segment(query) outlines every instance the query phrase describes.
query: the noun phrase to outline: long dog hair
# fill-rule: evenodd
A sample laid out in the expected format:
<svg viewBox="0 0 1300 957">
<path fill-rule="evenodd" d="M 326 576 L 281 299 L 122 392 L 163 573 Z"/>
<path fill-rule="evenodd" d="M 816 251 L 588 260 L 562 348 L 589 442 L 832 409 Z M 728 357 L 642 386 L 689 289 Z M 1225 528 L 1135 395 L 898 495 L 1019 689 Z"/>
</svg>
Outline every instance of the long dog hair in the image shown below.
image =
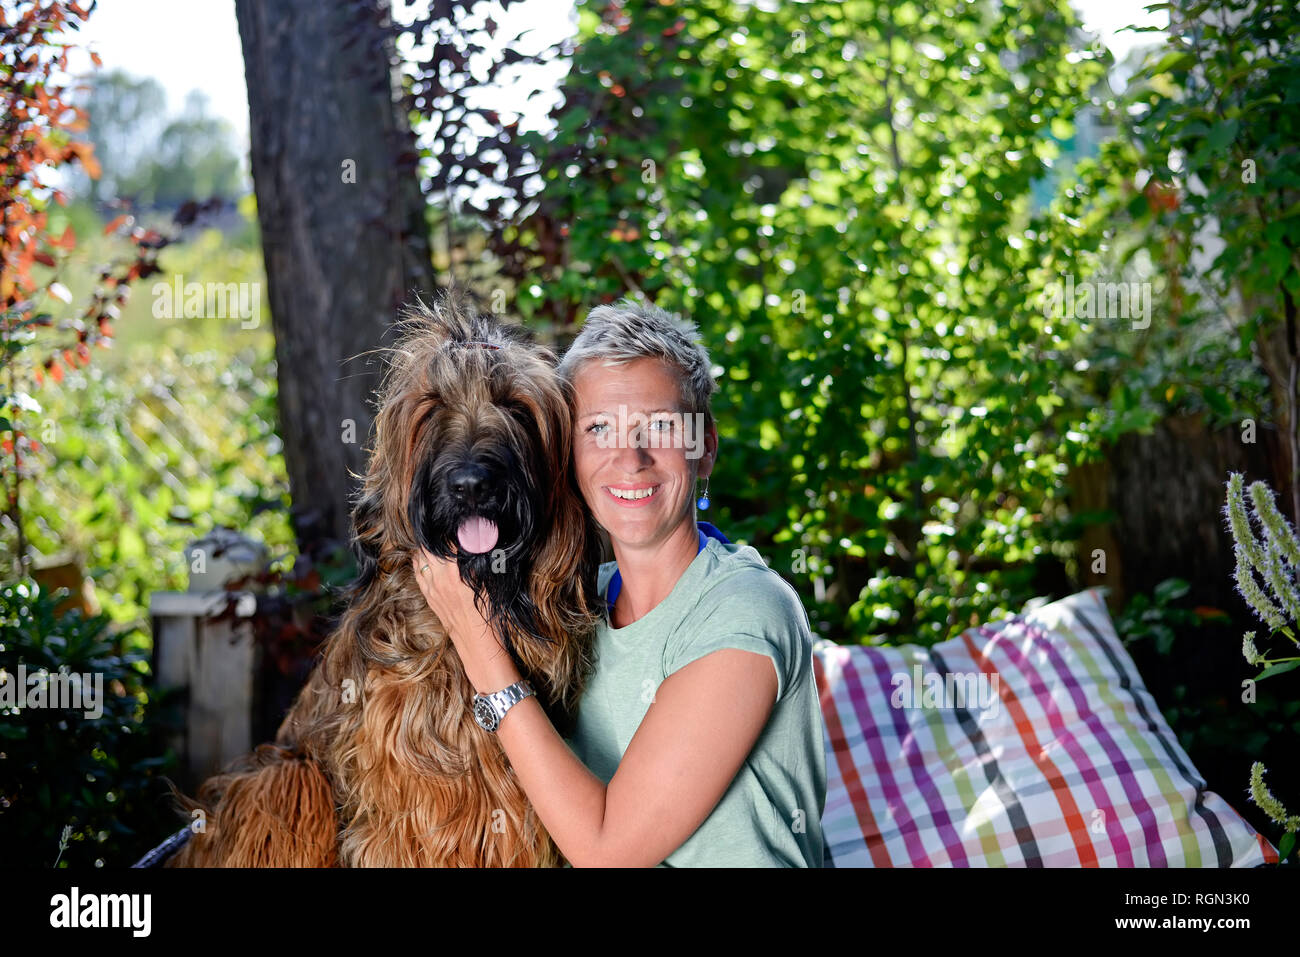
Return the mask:
<svg viewBox="0 0 1300 957">
<path fill-rule="evenodd" d="M 458 297 L 407 309 L 382 384 L 368 469 L 352 511 L 353 550 L 360 566 L 340 621 L 275 738 L 201 786 L 197 801 L 174 792 L 187 819 L 199 808 L 205 823 L 167 866 L 555 866 L 562 859 L 521 790 L 495 735 L 480 729 L 470 711 L 474 691 L 454 647 L 415 582 L 411 559 L 417 546 L 455 560 L 484 612 L 562 733 L 569 727 L 590 668 L 597 602 L 595 575 L 601 553 L 595 525 L 580 496 L 571 466 L 572 424 L 568 388 L 555 374 L 555 354 L 535 344 L 522 328 L 495 324 Z"/>
</svg>

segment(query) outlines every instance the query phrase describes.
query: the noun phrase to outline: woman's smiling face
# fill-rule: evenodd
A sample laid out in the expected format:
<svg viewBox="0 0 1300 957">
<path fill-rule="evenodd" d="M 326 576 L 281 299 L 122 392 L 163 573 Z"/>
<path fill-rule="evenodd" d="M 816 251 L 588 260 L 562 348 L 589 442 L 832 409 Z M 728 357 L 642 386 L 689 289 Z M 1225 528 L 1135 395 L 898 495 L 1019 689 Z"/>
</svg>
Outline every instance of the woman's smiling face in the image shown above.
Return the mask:
<svg viewBox="0 0 1300 957">
<path fill-rule="evenodd" d="M 576 404 L 574 462 L 580 490 L 599 524 L 608 531 L 614 544 L 634 548 L 655 547 L 686 521 L 692 521 L 696 477 L 705 478 L 712 470 L 717 443 L 716 430 L 700 428 L 703 415 L 690 415 L 684 406 L 676 377 L 670 366 L 657 358 L 639 358 L 613 367 L 594 360 L 581 367 L 573 379 Z"/>
</svg>

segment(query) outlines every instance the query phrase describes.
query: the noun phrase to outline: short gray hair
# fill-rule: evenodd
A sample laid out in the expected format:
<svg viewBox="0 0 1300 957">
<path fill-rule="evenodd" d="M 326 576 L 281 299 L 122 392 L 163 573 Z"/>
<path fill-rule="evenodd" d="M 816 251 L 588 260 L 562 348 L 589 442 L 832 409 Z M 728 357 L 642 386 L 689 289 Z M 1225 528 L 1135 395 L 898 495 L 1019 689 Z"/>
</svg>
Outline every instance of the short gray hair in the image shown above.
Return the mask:
<svg viewBox="0 0 1300 957">
<path fill-rule="evenodd" d="M 614 304 L 597 306 L 591 310 L 581 330 L 558 365 L 558 374 L 571 385 L 582 366 L 591 361 L 621 362 L 650 357 L 666 361 L 676 372 L 682 400 L 687 406 L 686 412 L 703 412 L 706 424 L 713 423 L 710 398 L 717 387 L 712 375 L 710 358 L 706 348 L 700 343 L 698 329 L 693 322 L 654 306 L 626 298 Z"/>
</svg>

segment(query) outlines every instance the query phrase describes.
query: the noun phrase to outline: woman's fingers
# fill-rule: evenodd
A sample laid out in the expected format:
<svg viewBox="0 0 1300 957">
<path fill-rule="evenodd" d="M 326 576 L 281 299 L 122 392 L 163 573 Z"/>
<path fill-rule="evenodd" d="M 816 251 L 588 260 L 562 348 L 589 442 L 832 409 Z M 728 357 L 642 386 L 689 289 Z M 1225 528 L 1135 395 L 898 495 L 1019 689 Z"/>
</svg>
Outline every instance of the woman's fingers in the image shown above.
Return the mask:
<svg viewBox="0 0 1300 957">
<path fill-rule="evenodd" d="M 450 619 L 458 620 L 465 607 L 473 607 L 473 591 L 461 581 L 458 564 L 454 560 L 440 559 L 423 549 L 418 549 L 413 556 L 412 565 L 417 582 L 431 609 L 446 623 Z"/>
<path fill-rule="evenodd" d="M 432 609 L 437 613 L 439 609 L 438 571 L 436 567 L 438 560 L 423 549 L 418 549 L 411 560 L 418 586 Z"/>
</svg>

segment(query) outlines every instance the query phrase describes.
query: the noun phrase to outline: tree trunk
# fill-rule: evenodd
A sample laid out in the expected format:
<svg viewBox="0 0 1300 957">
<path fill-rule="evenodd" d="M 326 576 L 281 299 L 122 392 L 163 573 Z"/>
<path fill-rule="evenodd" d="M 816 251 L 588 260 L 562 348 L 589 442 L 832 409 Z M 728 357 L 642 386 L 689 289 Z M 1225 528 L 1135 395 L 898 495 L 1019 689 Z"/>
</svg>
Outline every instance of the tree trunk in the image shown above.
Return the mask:
<svg viewBox="0 0 1300 957">
<path fill-rule="evenodd" d="M 1084 586 L 1109 585 L 1109 607 L 1116 612 L 1135 592 L 1150 594 L 1161 580 L 1176 577 L 1189 581 L 1191 604 L 1217 607 L 1237 616 L 1249 613 L 1234 589 L 1235 555 L 1223 512 L 1229 471 L 1243 472 L 1247 484 L 1263 478 L 1276 490 L 1279 509 L 1287 511 L 1287 445 L 1279 430 L 1269 422 L 1258 422 L 1253 442 L 1244 441 L 1241 427 L 1207 429 L 1202 416 L 1172 416 L 1157 424 L 1150 435 L 1126 434 L 1108 452 L 1106 461 L 1075 468 L 1070 479 L 1073 511 L 1111 511 L 1111 520 L 1087 526 L 1080 540 L 1079 571 Z"/>
<path fill-rule="evenodd" d="M 278 372 L 280 429 L 293 501 L 293 525 L 300 550 L 310 555 L 330 540 L 347 543 L 353 472 L 364 473 L 364 450 L 372 419 L 371 397 L 382 375 L 382 358 L 363 354 L 391 344 L 391 325 L 399 306 L 415 292 L 430 294 L 434 283 L 414 142 L 400 103 L 387 0 L 236 0 L 249 98 L 251 152 Z"/>
</svg>

